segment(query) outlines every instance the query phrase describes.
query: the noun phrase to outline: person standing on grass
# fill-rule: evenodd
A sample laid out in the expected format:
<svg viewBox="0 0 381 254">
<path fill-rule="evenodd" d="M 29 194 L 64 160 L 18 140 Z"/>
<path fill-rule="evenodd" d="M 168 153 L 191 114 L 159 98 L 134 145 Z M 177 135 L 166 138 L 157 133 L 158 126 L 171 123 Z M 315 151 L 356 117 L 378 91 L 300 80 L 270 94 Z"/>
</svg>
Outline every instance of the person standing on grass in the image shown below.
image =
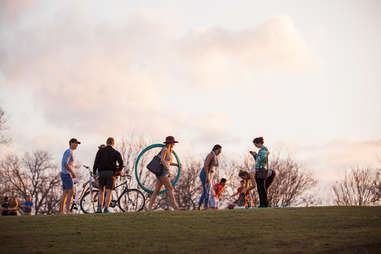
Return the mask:
<svg viewBox="0 0 381 254">
<path fill-rule="evenodd" d="M 165 145 L 160 152 L 161 164 L 163 165 L 164 169 L 161 175 L 157 176 L 155 187 L 155 189 L 150 199 L 149 208 L 148 206 L 148 211 L 151 211 L 154 203 L 163 185 L 167 188 L 170 199 L 172 205 L 175 210 L 184 210 L 178 207 L 177 203 L 174 196 L 174 189 L 170 181 L 171 174 L 170 171 L 170 166 L 180 167 L 181 166 L 175 163 L 172 163 L 173 158 L 173 154 L 172 154 L 175 143 L 178 143 L 173 136 L 167 136 L 164 143 Z"/>
<path fill-rule="evenodd" d="M 27 199 L 23 204 L 22 206 L 24 214 L 25 215 L 32 215 L 32 208 L 33 206 L 32 197 L 30 194 Z"/>
<path fill-rule="evenodd" d="M 258 137 L 253 140 L 255 147 L 259 149 L 257 153 L 251 150 L 250 153 L 254 158 L 255 162 L 255 168 L 251 171 L 250 176 L 252 185 L 249 190 L 256 188 L 253 183 L 255 182 L 257 187 L 258 195 L 259 195 L 260 203 L 259 207 L 268 207 L 267 191 L 273 182 L 275 178 L 276 174 L 274 170 L 268 168 L 268 162 L 269 150 L 264 145 L 264 141 L 263 137 Z"/>
<path fill-rule="evenodd" d="M 217 144 L 216 144 L 206 158 L 204 162 L 204 166 L 201 171 L 200 174 L 200 178 L 202 185 L 203 191 L 198 204 L 198 210 L 200 210 L 203 203 L 204 203 L 204 209 L 208 209 L 209 207 L 209 199 L 211 183 L 211 176 L 214 171 L 218 166 L 219 165 L 218 160 L 218 155 L 221 154 L 222 150 L 222 146 Z"/>
<path fill-rule="evenodd" d="M 219 198 L 221 194 L 225 187 L 226 181 L 225 177 L 224 179 L 223 177 L 218 184 L 217 182 L 213 187 L 211 193 L 212 191 L 212 194 L 210 200 L 210 208 L 214 209 L 218 209 L 219 205 Z"/>
<path fill-rule="evenodd" d="M 103 213 L 110 213 L 109 208 L 110 203 L 111 199 L 112 189 L 113 189 L 115 180 L 114 175 L 118 174 L 122 171 L 123 167 L 123 161 L 120 152 L 114 149 L 115 141 L 113 137 L 109 137 L 106 142 L 106 147 L 99 149 L 96 155 L 93 168 L 94 172 L 98 169 L 99 173 L 99 188 L 98 206 L 97 213 L 102 213 L 102 207 L 104 207 Z"/>
<path fill-rule="evenodd" d="M 74 171 L 74 149 L 75 151 L 80 143 L 76 138 L 72 138 L 69 142 L 69 148 L 64 152 L 61 164 L 61 177 L 63 190 L 63 194 L 61 204 L 61 214 L 65 214 L 65 203 L 66 205 L 66 214 L 70 214 L 70 208 L 73 195 L 73 181 L 77 182 L 77 177 Z"/>
</svg>

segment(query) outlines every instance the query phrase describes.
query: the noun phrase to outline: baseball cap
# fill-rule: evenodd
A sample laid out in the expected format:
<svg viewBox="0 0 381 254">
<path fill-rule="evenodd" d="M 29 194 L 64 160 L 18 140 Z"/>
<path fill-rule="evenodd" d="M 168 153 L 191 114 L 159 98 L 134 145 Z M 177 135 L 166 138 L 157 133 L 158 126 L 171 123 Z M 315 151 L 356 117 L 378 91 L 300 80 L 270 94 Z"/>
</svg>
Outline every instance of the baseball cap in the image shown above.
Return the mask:
<svg viewBox="0 0 381 254">
<path fill-rule="evenodd" d="M 69 144 L 71 143 L 75 143 L 80 144 L 82 143 L 75 138 L 71 138 L 69 142 Z"/>
</svg>

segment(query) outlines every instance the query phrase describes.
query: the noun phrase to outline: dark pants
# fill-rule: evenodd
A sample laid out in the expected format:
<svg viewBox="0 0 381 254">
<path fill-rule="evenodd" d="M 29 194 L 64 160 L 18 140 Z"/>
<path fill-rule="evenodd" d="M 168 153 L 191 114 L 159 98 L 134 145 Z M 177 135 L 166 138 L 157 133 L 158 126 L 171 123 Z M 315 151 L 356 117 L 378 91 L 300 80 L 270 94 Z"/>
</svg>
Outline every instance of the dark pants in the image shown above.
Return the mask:
<svg viewBox="0 0 381 254">
<path fill-rule="evenodd" d="M 260 207 L 268 207 L 267 190 L 271 185 L 275 177 L 275 171 L 273 170 L 271 175 L 265 179 L 260 179 L 256 176 L 255 178 L 257 187 L 257 189 L 260 201 Z"/>
</svg>

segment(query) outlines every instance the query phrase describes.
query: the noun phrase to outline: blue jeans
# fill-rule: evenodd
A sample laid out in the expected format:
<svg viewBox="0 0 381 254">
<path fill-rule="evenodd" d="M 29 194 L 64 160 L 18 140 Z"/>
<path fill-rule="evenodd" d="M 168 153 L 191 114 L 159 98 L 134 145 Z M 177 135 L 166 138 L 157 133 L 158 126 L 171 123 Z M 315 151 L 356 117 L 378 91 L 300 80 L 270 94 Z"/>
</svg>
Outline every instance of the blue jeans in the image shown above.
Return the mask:
<svg viewBox="0 0 381 254">
<path fill-rule="evenodd" d="M 205 168 L 203 168 L 200 174 L 200 179 L 202 184 L 203 190 L 202 194 L 199 201 L 198 206 L 199 206 L 199 208 L 204 201 L 204 208 L 208 207 L 209 199 L 210 187 L 210 183 L 207 182 L 207 178 L 206 173 L 204 169 Z"/>
</svg>

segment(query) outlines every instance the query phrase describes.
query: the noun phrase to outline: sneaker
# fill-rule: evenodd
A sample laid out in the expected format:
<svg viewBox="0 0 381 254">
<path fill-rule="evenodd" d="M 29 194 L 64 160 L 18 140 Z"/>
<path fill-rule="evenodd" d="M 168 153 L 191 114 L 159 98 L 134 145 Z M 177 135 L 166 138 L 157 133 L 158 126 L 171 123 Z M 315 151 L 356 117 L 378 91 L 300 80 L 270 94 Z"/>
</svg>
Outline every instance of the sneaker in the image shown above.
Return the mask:
<svg viewBox="0 0 381 254">
<path fill-rule="evenodd" d="M 97 213 L 102 213 L 102 210 L 99 206 L 96 212 Z"/>
<path fill-rule="evenodd" d="M 108 209 L 104 209 L 104 212 L 102 213 L 111 213 Z"/>
</svg>

